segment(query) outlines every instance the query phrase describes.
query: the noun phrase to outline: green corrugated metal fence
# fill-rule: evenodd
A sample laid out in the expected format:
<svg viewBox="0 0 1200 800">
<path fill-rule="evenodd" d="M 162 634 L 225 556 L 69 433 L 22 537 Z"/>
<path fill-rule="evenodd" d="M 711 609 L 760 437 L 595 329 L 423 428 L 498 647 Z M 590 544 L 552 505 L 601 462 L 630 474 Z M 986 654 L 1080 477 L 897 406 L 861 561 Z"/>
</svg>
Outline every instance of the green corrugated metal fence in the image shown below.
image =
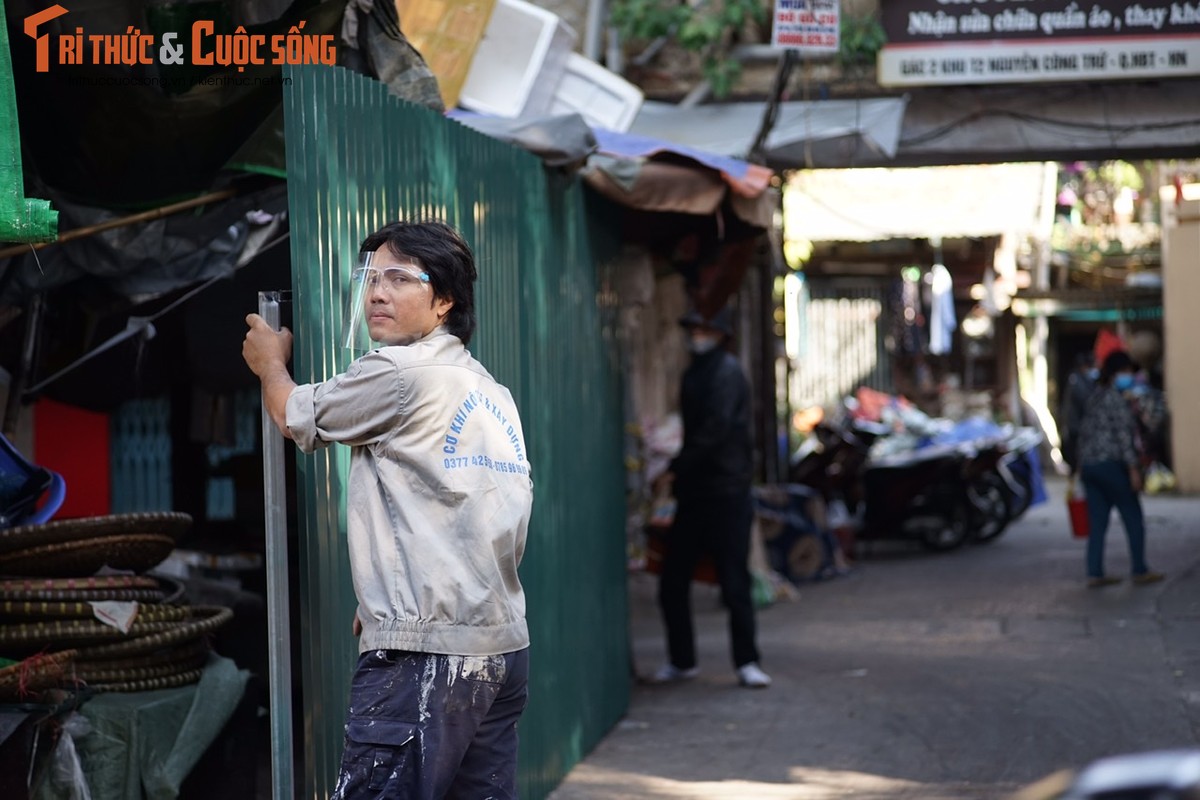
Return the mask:
<svg viewBox="0 0 1200 800">
<path fill-rule="evenodd" d="M 534 513 L 522 576 L 528 597 L 533 659 L 530 706 L 521 723 L 522 797 L 542 798 L 627 708 L 629 676 L 623 521 L 620 400 L 613 338 L 596 253 L 611 244 L 577 181 L 547 171 L 534 156 L 480 135 L 431 111 L 397 101 L 380 83 L 337 68 L 299 67 L 286 72 L 285 109 L 296 338 L 295 368 L 298 381 L 322 381 L 344 368 L 350 355 L 338 347 L 348 275 L 363 237 L 397 218 L 439 217 L 460 230 L 475 250 L 480 274 L 476 297 L 480 326 L 471 350 L 513 394 L 521 411 L 535 482 Z M 325 798 L 331 791 L 341 747 L 344 703 L 356 654 L 349 627 L 354 608 L 344 541 L 344 494 L 349 452 L 340 447 L 297 460 L 301 543 L 302 669 L 307 797 Z"/>
</svg>

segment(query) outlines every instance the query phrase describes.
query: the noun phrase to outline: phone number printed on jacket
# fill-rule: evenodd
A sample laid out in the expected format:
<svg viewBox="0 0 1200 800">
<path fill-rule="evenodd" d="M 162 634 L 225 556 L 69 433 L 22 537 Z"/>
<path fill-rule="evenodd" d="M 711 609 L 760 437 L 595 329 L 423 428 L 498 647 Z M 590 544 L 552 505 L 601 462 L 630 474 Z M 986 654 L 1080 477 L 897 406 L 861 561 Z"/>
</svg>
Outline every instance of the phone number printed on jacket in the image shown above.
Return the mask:
<svg viewBox="0 0 1200 800">
<path fill-rule="evenodd" d="M 480 391 L 470 391 L 455 414 L 444 437 L 443 453 L 447 456 L 444 460 L 444 468 L 448 470 L 472 467 L 480 467 L 504 473 L 528 475 L 529 471 L 525 458 L 520 434 L 498 405 Z M 464 428 L 472 414 L 480 408 L 496 421 L 513 449 L 514 460 L 500 460 L 484 454 L 458 455 L 462 442 Z"/>
<path fill-rule="evenodd" d="M 444 459 L 444 468 L 448 470 L 470 467 L 483 467 L 497 472 L 528 475 L 529 471 L 525 465 L 510 461 L 496 461 L 485 455 L 450 457 Z"/>
</svg>

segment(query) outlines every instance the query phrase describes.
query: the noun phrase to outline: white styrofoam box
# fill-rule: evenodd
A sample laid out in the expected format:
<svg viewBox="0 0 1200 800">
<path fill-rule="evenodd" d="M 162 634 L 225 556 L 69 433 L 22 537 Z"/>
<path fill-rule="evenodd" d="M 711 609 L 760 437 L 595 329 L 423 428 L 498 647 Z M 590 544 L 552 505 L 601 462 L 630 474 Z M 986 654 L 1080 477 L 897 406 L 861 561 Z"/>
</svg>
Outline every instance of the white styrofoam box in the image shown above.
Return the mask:
<svg viewBox="0 0 1200 800">
<path fill-rule="evenodd" d="M 550 110 L 552 114 L 578 112 L 589 125 L 623 133 L 628 131 L 644 100 L 644 96 L 640 89 L 597 63 L 577 53 L 570 53 L 567 59 L 564 72 L 554 95 Z"/>
<path fill-rule="evenodd" d="M 577 38 L 575 32 L 557 15 L 522 0 L 496 0 L 486 31 L 476 51 L 459 99 L 459 105 L 476 112 L 509 118 L 533 117 L 547 114 L 558 82 Z"/>
</svg>

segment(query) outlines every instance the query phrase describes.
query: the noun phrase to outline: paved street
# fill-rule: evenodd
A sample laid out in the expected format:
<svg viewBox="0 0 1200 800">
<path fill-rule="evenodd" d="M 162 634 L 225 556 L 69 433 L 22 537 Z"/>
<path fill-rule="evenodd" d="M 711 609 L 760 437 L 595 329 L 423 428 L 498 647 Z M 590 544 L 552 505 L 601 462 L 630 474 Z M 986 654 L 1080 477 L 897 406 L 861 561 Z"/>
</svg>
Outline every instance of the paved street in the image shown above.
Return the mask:
<svg viewBox="0 0 1200 800">
<path fill-rule="evenodd" d="M 667 687 L 637 686 L 626 718 L 562 784 L 551 800 L 646 798 L 929 800 L 992 800 L 1062 768 L 1076 768 L 1100 756 L 1200 743 L 1200 497 L 1146 497 L 1150 566 L 1168 573 L 1167 582 L 1141 588 L 1124 583 L 1100 590 L 1084 588 L 1083 541 L 1069 537 L 1061 480 L 1053 480 L 1051 500 L 1031 511 L 997 541 L 938 556 L 908 547 L 878 546 L 851 576 L 802 587 L 798 601 L 774 605 L 760 613 L 760 645 L 775 685 L 765 692 L 737 688 L 730 665 L 724 619 L 714 588 L 698 586 L 695 595 L 702 676 L 689 684 Z M 637 574 L 631 582 L 633 647 L 638 673 L 649 674 L 662 662 L 664 648 L 651 577 Z M 1108 573 L 1127 576 L 1128 562 L 1123 530 L 1115 520 L 1109 536 Z"/>
</svg>

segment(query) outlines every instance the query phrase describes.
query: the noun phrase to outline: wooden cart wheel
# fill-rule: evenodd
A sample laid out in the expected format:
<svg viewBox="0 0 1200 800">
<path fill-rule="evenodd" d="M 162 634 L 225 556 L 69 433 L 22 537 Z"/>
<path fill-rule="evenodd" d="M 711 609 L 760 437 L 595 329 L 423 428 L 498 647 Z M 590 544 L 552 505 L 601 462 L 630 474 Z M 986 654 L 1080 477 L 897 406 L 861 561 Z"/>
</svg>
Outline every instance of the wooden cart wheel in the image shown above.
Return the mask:
<svg viewBox="0 0 1200 800">
<path fill-rule="evenodd" d="M 805 535 L 799 537 L 790 547 L 787 554 L 787 576 L 794 580 L 810 580 L 816 578 L 819 574 L 824 562 L 824 552 L 818 537 L 811 535 Z"/>
</svg>

